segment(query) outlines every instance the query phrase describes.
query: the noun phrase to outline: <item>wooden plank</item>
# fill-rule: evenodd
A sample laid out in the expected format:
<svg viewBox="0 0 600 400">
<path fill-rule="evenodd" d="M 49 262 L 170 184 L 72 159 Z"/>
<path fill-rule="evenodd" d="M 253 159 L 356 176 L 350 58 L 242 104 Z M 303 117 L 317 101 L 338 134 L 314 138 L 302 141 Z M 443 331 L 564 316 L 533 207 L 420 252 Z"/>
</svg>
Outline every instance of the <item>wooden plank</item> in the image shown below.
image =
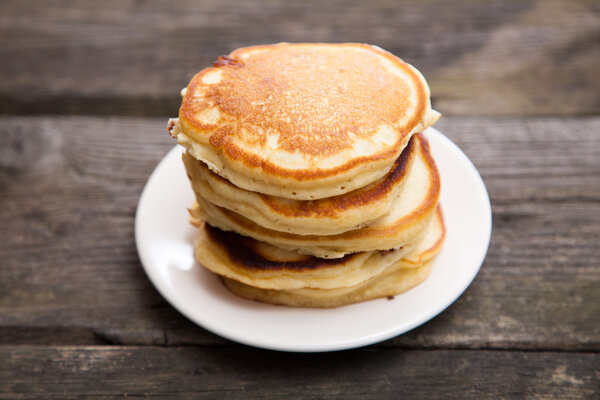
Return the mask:
<svg viewBox="0 0 600 400">
<path fill-rule="evenodd" d="M 52 326 L 39 327 L 25 326 L 0 326 L 0 345 L 13 345 L 30 344 L 34 343 L 38 345 L 93 345 L 112 344 L 112 342 L 105 339 L 95 333 L 92 329 L 73 326 L 60 327 Z"/>
<path fill-rule="evenodd" d="M 271 352 L 242 347 L 189 347 L 181 348 L 129 347 L 6 347 L 0 347 L 0 384 L 0 398 L 21 399 L 54 398 L 69 399 L 84 395 L 100 399 L 114 398 L 118 396 L 153 398 L 225 398 L 242 399 L 265 398 L 273 399 L 308 398 L 397 399 L 405 396 L 422 399 L 441 398 L 474 399 L 525 398 L 589 399 L 599 395 L 600 379 L 598 372 L 600 355 L 596 353 L 562 353 L 471 351 L 449 351 L 361 350 L 324 354 L 295 354 Z"/>
<path fill-rule="evenodd" d="M 0 125 L 0 318 L 0 343 L 79 343 L 154 344 L 159 345 L 222 344 L 228 342 L 198 328 L 165 303 L 144 275 L 134 247 L 133 225 L 135 209 L 143 184 L 159 160 L 174 144 L 165 132 L 165 119 L 54 117 L 2 117 Z M 561 119 L 445 118 L 437 126 L 469 154 L 486 181 L 493 205 L 494 229 L 490 250 L 485 263 L 473 285 L 451 308 L 425 326 L 382 345 L 409 348 L 464 348 L 598 350 L 600 346 L 600 293 L 597 289 L 600 282 L 600 137 L 594 133 L 600 131 L 600 118 Z"/>
<path fill-rule="evenodd" d="M 184 0 L 170 2 L 122 0 L 95 2 L 73 2 L 65 0 L 6 0 L 0 3 L 0 79 L 0 109 L 2 113 L 63 113 L 153 116 L 176 115 L 179 103 L 179 91 L 197 71 L 211 64 L 216 57 L 241 46 L 282 41 L 353 41 L 373 43 L 391 51 L 417 66 L 431 83 L 434 106 L 447 115 L 588 115 L 600 112 L 600 48 L 597 44 L 600 37 L 600 14 L 594 1 L 512 1 L 504 2 L 379 0 L 366 2 L 360 0 L 323 2 L 319 0 L 292 2 L 277 0 L 210 0 L 199 2 Z"/>
</svg>

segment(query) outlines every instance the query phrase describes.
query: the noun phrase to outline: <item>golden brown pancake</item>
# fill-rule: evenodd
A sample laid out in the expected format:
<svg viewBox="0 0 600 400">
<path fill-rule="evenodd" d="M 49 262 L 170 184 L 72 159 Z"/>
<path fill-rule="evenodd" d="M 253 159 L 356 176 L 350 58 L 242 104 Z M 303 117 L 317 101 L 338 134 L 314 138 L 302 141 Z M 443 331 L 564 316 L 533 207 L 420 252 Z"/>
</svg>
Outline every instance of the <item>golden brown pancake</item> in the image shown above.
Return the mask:
<svg viewBox="0 0 600 400">
<path fill-rule="evenodd" d="M 195 222 L 200 228 L 200 234 L 195 246 L 196 257 L 200 264 L 221 276 L 227 277 L 254 287 L 270 289 L 289 289 L 310 288 L 331 289 L 355 286 L 378 275 L 403 258 L 417 265 L 422 265 L 424 259 L 431 259 L 428 249 L 438 242 L 443 235 L 444 230 L 441 212 L 438 211 L 423 234 L 416 242 L 407 247 L 393 250 L 354 253 L 335 259 L 323 259 L 280 249 L 233 232 L 226 232 L 199 221 Z"/>
<path fill-rule="evenodd" d="M 380 273 L 387 267 L 397 261 L 411 249 L 409 247 L 390 251 L 378 251 L 349 254 L 341 258 L 325 259 L 281 249 L 232 232 L 223 231 L 204 223 L 195 247 L 196 257 L 203 266 L 215 273 L 257 287 L 272 289 L 293 289 L 306 287 L 323 288 L 333 288 L 354 285 Z"/>
<path fill-rule="evenodd" d="M 293 199 L 310 200 L 340 195 L 372 183 L 388 173 L 413 133 L 424 130 L 439 118 L 439 114 L 430 108 L 429 89 L 423 76 L 413 67 L 380 48 L 364 44 L 283 43 L 242 48 L 218 59 L 215 64 L 197 74 L 187 87 L 177 121 L 169 130 L 194 158 L 207 164 L 210 169 L 239 187 L 251 191 Z"/>
<path fill-rule="evenodd" d="M 221 278 L 224 284 L 231 292 L 240 297 L 264 303 L 294 307 L 321 308 L 332 308 L 384 297 L 392 297 L 402 293 L 416 286 L 422 282 L 429 276 L 431 269 L 430 262 L 417 268 L 403 268 L 400 260 L 389 273 L 384 272 L 381 276 L 376 276 L 370 280 L 351 289 L 305 289 L 287 290 L 261 289 L 227 278 Z"/>
<path fill-rule="evenodd" d="M 236 295 L 249 299 L 267 303 L 297 307 L 314 307 L 319 308 L 336 307 L 383 297 L 395 296 L 412 288 L 426 279 L 430 272 L 432 259 L 440 252 L 445 235 L 445 230 L 441 214 L 439 211 L 420 243 L 407 255 L 386 268 L 379 274 L 371 277 L 354 286 L 326 289 L 304 288 L 287 290 L 263 289 L 228 278 L 222 279 L 226 287 Z"/>
<path fill-rule="evenodd" d="M 389 213 L 402 191 L 418 151 L 417 138 L 413 138 L 397 160 L 389 173 L 379 180 L 367 186 L 342 195 L 316 200 L 294 200 L 251 192 L 237 187 L 218 175 L 211 172 L 203 162 L 197 160 L 185 152 L 183 160 L 194 191 L 201 197 L 211 203 L 242 215 L 258 225 L 270 229 L 304 235 L 308 234 L 327 235 L 336 234 L 363 227 Z"/>
<path fill-rule="evenodd" d="M 197 195 L 197 206 L 190 211 L 194 217 L 224 230 L 230 230 L 255 239 L 281 248 L 325 258 L 343 257 L 345 254 L 366 251 L 394 249 L 408 245 L 423 231 L 433 216 L 439 200 L 440 188 L 439 172 L 430 154 L 427 141 L 421 133 L 414 136 L 418 150 L 415 161 L 401 194 L 396 200 L 390 212 L 366 227 L 332 235 L 299 235 L 294 233 L 277 231 L 265 228 L 237 213 L 217 206 Z"/>
</svg>

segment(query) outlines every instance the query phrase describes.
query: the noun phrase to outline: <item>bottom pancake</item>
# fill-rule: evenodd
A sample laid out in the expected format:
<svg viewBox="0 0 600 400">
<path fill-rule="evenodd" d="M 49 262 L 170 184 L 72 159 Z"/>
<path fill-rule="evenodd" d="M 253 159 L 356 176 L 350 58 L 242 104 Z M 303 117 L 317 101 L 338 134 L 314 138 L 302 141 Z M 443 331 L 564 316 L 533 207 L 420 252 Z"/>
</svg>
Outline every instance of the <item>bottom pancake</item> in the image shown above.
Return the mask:
<svg viewBox="0 0 600 400">
<path fill-rule="evenodd" d="M 440 209 L 438 208 L 435 219 L 427 229 L 423 238 L 408 254 L 388 267 L 381 273 L 353 286 L 327 289 L 304 288 L 288 290 L 263 289 L 248 285 L 232 279 L 222 277 L 223 284 L 233 293 L 244 298 L 266 303 L 295 307 L 330 308 L 361 302 L 378 298 L 394 296 L 404 292 L 416 286 L 425 280 L 431 272 L 432 260 L 441 250 L 445 235 L 445 229 Z"/>
<path fill-rule="evenodd" d="M 196 256 L 202 265 L 221 276 L 224 285 L 233 293 L 245 298 L 267 303 L 297 307 L 331 308 L 378 298 L 393 296 L 408 290 L 422 282 L 429 275 L 433 258 L 440 252 L 445 236 L 445 229 L 440 207 L 417 244 L 413 244 L 411 249 L 357 253 L 333 260 L 323 259 L 282 250 L 230 232 L 225 232 L 204 223 L 200 230 L 201 234 L 196 247 Z"/>
<path fill-rule="evenodd" d="M 417 267 L 406 267 L 400 261 L 387 271 L 363 283 L 353 287 L 333 289 L 311 289 L 279 290 L 259 289 L 228 278 L 222 278 L 224 285 L 233 293 L 244 298 L 265 303 L 295 307 L 330 308 L 361 302 L 378 298 L 394 296 L 406 291 L 416 286 L 427 278 L 431 270 L 431 261 Z"/>
<path fill-rule="evenodd" d="M 440 209 L 416 242 L 399 249 L 384 251 L 358 252 L 335 259 L 324 259 L 278 248 L 232 232 L 224 231 L 192 218 L 192 222 L 200 227 L 195 249 L 197 260 L 206 268 L 220 275 L 257 288 L 282 290 L 307 288 L 322 289 L 332 289 L 358 285 L 378 275 L 402 259 L 409 260 L 416 255 L 420 257 L 436 245 L 444 235 L 443 220 Z M 412 262 L 421 264 L 421 259 L 416 259 Z"/>
<path fill-rule="evenodd" d="M 305 288 L 289 290 L 260 289 L 228 278 L 222 277 L 223 284 L 233 293 L 241 297 L 265 303 L 295 307 L 330 308 L 361 302 L 378 298 L 394 296 L 404 292 L 416 286 L 425 280 L 431 272 L 432 260 L 441 250 L 445 235 L 445 230 L 443 224 L 430 226 L 421 242 L 409 254 L 387 268 L 382 273 L 354 286 L 329 289 L 323 289 Z M 441 222 L 441 215 L 438 210 L 439 220 Z"/>
</svg>

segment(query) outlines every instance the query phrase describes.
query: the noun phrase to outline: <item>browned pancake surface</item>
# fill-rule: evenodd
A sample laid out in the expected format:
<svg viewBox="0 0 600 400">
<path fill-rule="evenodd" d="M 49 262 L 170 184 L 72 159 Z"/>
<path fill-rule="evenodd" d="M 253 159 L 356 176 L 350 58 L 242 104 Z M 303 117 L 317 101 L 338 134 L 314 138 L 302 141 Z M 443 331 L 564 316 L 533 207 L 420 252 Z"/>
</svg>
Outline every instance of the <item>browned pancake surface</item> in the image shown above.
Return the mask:
<svg viewBox="0 0 600 400">
<path fill-rule="evenodd" d="M 220 247 L 227 255 L 230 261 L 235 264 L 240 268 L 250 270 L 292 270 L 296 271 L 311 270 L 342 265 L 349 261 L 356 254 L 348 254 L 341 258 L 333 259 L 325 259 L 307 255 L 299 254 L 290 259 L 290 253 L 286 252 L 285 262 L 273 256 L 273 247 L 267 252 L 261 250 L 261 243 L 251 238 L 243 236 L 231 231 L 224 231 L 205 223 L 203 228 L 212 244 Z"/>
<path fill-rule="evenodd" d="M 258 199 L 279 217 L 308 218 L 337 218 L 344 217 L 346 211 L 355 211 L 362 207 L 366 208 L 384 200 L 385 196 L 390 196 L 401 182 L 406 179 L 413 161 L 418 150 L 420 135 L 414 135 L 395 162 L 390 172 L 378 181 L 364 187 L 342 195 L 314 200 L 296 200 L 262 194 L 258 194 Z M 197 160 L 185 152 L 182 158 L 190 174 L 196 179 L 207 178 L 223 185 L 227 185 L 233 190 L 243 190 L 236 187 L 224 178 L 210 171 L 202 161 Z M 202 170 L 202 175 L 195 173 L 196 170 Z M 370 221 L 374 218 L 370 216 L 366 221 Z"/>
<path fill-rule="evenodd" d="M 270 241 L 279 245 L 288 242 L 304 243 L 312 245 L 327 242 L 345 242 L 354 240 L 378 238 L 379 241 L 390 237 L 394 237 L 397 232 L 404 230 L 407 226 L 414 225 L 423 220 L 423 217 L 432 215 L 437 206 L 441 188 L 440 176 L 434 160 L 431 155 L 428 141 L 422 133 L 413 136 L 418 139 L 419 149 L 419 156 L 424 160 L 429 176 L 427 182 L 421 182 L 427 189 L 422 203 L 408 214 L 397 220 L 387 221 L 362 228 L 348 231 L 339 234 L 326 236 L 314 235 L 298 235 L 291 232 L 283 232 L 271 230 L 260 226 L 239 214 L 217 206 L 212 206 L 217 212 L 223 216 L 241 233 L 266 241 Z"/>
<path fill-rule="evenodd" d="M 413 69 L 396 57 L 376 47 L 360 44 L 314 44 L 284 44 L 260 46 L 239 49 L 197 74 L 189 85 L 180 110 L 180 120 L 189 128 L 184 131 L 203 143 L 207 140 L 215 148 L 220 149 L 226 158 L 240 161 L 249 166 L 258 167 L 270 174 L 301 180 L 333 175 L 367 162 L 396 156 L 406 141 L 408 134 L 423 118 L 428 105 L 427 89 Z M 378 151 L 365 156 L 358 153 L 350 159 L 333 163 L 331 168 L 321 169 L 316 161 L 343 152 L 360 140 L 375 138 L 378 128 L 385 125 L 394 128 L 395 136 L 392 143 L 376 143 Z M 293 154 L 300 152 L 307 156 L 307 164 L 299 168 L 288 168 L 270 161 L 268 156 L 247 150 L 242 144 L 267 148 L 268 132 L 277 132 L 276 148 Z M 200 116 L 212 107 L 219 110 L 220 118 L 212 124 Z M 219 69 L 219 82 L 208 85 L 204 82 Z M 400 79 L 391 71 L 395 68 L 409 77 L 413 87 L 409 87 L 408 79 Z M 408 95 L 417 90 L 416 103 Z"/>
</svg>

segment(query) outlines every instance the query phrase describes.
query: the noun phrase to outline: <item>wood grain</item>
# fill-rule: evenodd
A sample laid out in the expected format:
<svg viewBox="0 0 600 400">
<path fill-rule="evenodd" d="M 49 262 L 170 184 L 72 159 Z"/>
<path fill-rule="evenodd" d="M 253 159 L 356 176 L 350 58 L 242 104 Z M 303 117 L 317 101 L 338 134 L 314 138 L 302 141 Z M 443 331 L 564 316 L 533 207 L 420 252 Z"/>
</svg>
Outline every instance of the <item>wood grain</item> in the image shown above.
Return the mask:
<svg viewBox="0 0 600 400">
<path fill-rule="evenodd" d="M 65 0 L 5 0 L 0 3 L 0 110 L 4 114 L 59 113 L 149 116 L 175 115 L 179 105 L 179 91 L 197 71 L 211 64 L 216 57 L 241 46 L 282 41 L 368 42 L 387 49 L 417 66 L 430 81 L 434 106 L 447 115 L 597 115 L 600 110 L 600 8 L 597 2 L 585 0 L 571 1 L 431 1 L 421 2 L 386 0 L 368 1 L 306 1 L 260 0 L 158 1 L 112 0 L 100 2 L 73 2 Z"/>
<path fill-rule="evenodd" d="M 173 398 L 284 399 L 297 398 L 395 399 L 405 396 L 417 399 L 445 398 L 449 396 L 464 399 L 543 398 L 568 399 L 591 399 L 599 394 L 600 382 L 597 367 L 600 362 L 600 354 L 581 353 L 436 351 L 360 350 L 326 354 L 292 354 L 269 352 L 248 348 L 222 348 L 84 347 L 61 347 L 57 348 L 24 346 L 15 348 L 0 347 L 0 381 L 5 383 L 0 390 L 0 398 L 20 399 L 77 398 L 82 395 L 100 399 L 111 399 L 116 397 Z M 89 382 L 103 382 L 100 386 Z"/>
<path fill-rule="evenodd" d="M 134 214 L 141 189 L 157 162 L 175 144 L 165 131 L 165 119 L 62 117 L 2 117 L 0 125 L 0 260 L 0 344 L 101 344 L 204 345 L 223 344 L 228 342 L 196 327 L 168 305 L 147 280 L 136 254 L 133 231 Z M 473 118 L 445 117 L 437 125 L 470 156 L 486 182 L 492 200 L 494 229 L 489 254 L 475 282 L 453 306 L 422 328 L 384 343 L 380 347 L 559 350 L 597 351 L 600 347 L 600 291 L 600 161 L 600 118 L 558 119 Z"/>
<path fill-rule="evenodd" d="M 310 0 L 295 2 L 280 0 L 173 0 L 108 0 L 100 2 L 74 2 L 67 0 L 5 0 L 0 2 L 0 193 L 0 399 L 142 398 L 358 398 L 362 399 L 431 398 L 486 399 L 518 398 L 597 399 L 600 392 L 600 123 L 600 3 L 589 0 L 506 1 Z M 135 249 L 133 225 L 137 201 L 149 174 L 174 143 L 165 130 L 167 116 L 175 116 L 180 103 L 179 92 L 193 74 L 236 47 L 280 41 L 368 42 L 386 48 L 421 69 L 431 85 L 433 106 L 445 115 L 436 126 L 468 154 L 484 178 L 492 203 L 494 228 L 489 252 L 479 275 L 459 300 L 430 322 L 406 334 L 363 349 L 325 354 L 290 354 L 254 349 L 227 341 L 191 323 L 164 301 L 145 276 Z"/>
</svg>

